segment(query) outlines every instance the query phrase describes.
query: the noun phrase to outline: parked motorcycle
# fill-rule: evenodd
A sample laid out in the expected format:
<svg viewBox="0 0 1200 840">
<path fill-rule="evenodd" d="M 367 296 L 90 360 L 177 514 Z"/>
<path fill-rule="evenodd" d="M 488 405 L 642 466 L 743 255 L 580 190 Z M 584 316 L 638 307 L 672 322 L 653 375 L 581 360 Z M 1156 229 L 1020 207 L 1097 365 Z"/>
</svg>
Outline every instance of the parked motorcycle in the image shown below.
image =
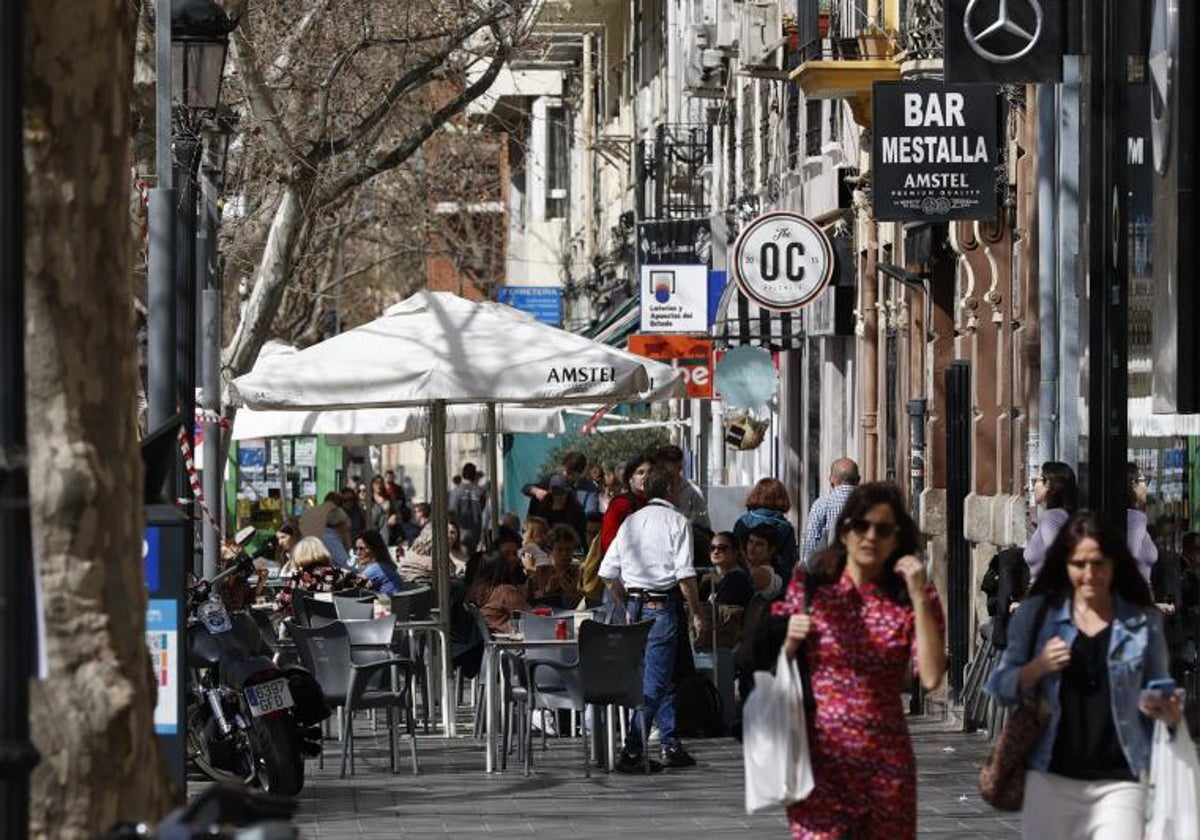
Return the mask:
<svg viewBox="0 0 1200 840">
<path fill-rule="evenodd" d="M 254 618 L 246 612 L 229 612 L 220 598 L 217 584 L 239 571 L 249 577 L 255 573 L 253 558 L 243 550 L 255 533 L 249 526 L 234 537 L 239 551 L 228 567 L 210 580 L 201 580 L 188 589 L 187 662 L 189 677 L 186 712 L 188 757 L 205 775 L 216 781 L 232 781 L 260 788 L 275 795 L 292 796 L 302 790 L 304 779 L 304 756 L 318 756 L 321 750 L 321 722 L 330 715 L 319 685 L 309 672 L 298 666 L 278 667 L 270 658 Z"/>
</svg>

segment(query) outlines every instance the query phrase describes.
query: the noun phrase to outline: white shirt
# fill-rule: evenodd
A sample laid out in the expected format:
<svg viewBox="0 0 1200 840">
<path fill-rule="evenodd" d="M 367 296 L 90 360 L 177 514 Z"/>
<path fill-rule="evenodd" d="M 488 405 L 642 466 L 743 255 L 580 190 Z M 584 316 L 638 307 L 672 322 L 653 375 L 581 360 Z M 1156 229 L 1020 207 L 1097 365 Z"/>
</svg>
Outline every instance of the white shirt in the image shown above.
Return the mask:
<svg viewBox="0 0 1200 840">
<path fill-rule="evenodd" d="M 646 506 L 630 515 L 621 525 L 599 568 L 599 576 L 606 579 L 619 579 L 625 587 L 663 591 L 671 589 L 681 580 L 695 577 L 691 523 L 671 504 L 664 499 L 653 499 Z"/>
</svg>

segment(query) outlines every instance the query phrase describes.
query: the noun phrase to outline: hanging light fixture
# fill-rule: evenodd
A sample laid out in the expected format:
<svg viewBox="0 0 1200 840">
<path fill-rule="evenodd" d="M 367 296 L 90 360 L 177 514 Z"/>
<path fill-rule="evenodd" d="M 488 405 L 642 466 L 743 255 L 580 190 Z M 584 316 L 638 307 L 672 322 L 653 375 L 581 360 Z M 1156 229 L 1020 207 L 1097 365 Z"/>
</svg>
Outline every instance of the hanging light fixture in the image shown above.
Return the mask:
<svg viewBox="0 0 1200 840">
<path fill-rule="evenodd" d="M 171 5 L 172 89 L 172 104 L 175 111 L 191 123 L 214 115 L 219 102 L 229 34 L 237 24 L 214 0 L 174 0 Z"/>
</svg>

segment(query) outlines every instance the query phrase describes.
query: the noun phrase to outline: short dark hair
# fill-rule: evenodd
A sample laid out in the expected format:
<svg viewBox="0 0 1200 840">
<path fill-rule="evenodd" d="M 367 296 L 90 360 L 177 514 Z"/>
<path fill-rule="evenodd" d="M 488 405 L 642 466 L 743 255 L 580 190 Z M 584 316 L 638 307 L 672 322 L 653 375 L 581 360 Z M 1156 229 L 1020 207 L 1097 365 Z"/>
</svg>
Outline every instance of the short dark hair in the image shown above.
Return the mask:
<svg viewBox="0 0 1200 840">
<path fill-rule="evenodd" d="M 431 505 L 427 502 L 418 502 L 413 505 L 414 512 L 429 517 L 431 513 Z"/>
<path fill-rule="evenodd" d="M 578 542 L 578 536 L 574 528 L 563 523 L 558 523 L 551 528 L 548 535 L 548 544 L 552 547 L 561 542 L 569 542 L 573 550 Z"/>
<path fill-rule="evenodd" d="M 891 508 L 897 528 L 895 549 L 885 562 L 885 569 L 879 588 L 895 602 L 905 604 L 909 602 L 906 585 L 894 566 L 901 557 L 920 552 L 920 537 L 916 523 L 908 512 L 899 489 L 891 482 L 869 482 L 857 486 L 847 499 L 835 527 L 836 541 L 834 545 L 814 555 L 810 560 L 814 581 L 819 585 L 836 583 L 841 577 L 847 562 L 847 552 L 840 539 L 852 529 L 855 522 L 865 518 L 870 509 L 885 503 Z M 797 564 L 798 570 L 803 564 Z"/>
<path fill-rule="evenodd" d="M 767 508 L 786 513 L 791 509 L 791 501 L 786 489 L 780 481 L 774 478 L 763 478 L 756 483 L 747 497 L 745 504 L 747 509 Z"/>
<path fill-rule="evenodd" d="M 1041 474 L 1046 486 L 1047 493 L 1046 502 L 1047 508 L 1062 508 L 1071 514 L 1078 508 L 1077 494 L 1077 484 L 1075 474 L 1069 465 L 1063 462 L 1048 461 L 1042 464 Z"/>
<path fill-rule="evenodd" d="M 591 511 L 586 513 L 585 517 L 587 522 L 602 522 L 604 515 L 601 511 Z"/>
<path fill-rule="evenodd" d="M 781 535 L 776 527 L 763 521 L 751 528 L 746 534 L 746 538 L 743 544 L 743 550 L 751 537 L 755 537 L 767 542 L 773 551 L 778 550 Z"/>
<path fill-rule="evenodd" d="M 658 460 L 665 461 L 671 463 L 681 463 L 685 460 L 683 451 L 679 446 L 671 444 L 665 444 L 658 447 L 656 453 Z"/>
<path fill-rule="evenodd" d="M 582 473 L 587 468 L 587 457 L 580 452 L 574 451 L 565 452 L 560 461 L 562 467 L 572 472 Z"/>
<path fill-rule="evenodd" d="M 466 462 L 461 469 L 461 475 L 464 480 L 473 481 L 477 478 L 478 474 L 477 467 L 471 462 Z"/>
<path fill-rule="evenodd" d="M 653 453 L 647 451 L 638 453 L 629 458 L 624 466 L 622 473 L 622 481 L 627 490 L 630 488 L 630 481 L 634 473 L 644 463 L 654 464 L 656 460 Z"/>
<path fill-rule="evenodd" d="M 1189 555 L 1196 551 L 1200 546 L 1200 532 L 1190 531 L 1182 535 L 1181 551 L 1185 556 Z"/>
<path fill-rule="evenodd" d="M 1122 537 L 1096 513 L 1085 511 L 1074 515 L 1064 524 L 1047 552 L 1043 567 L 1030 590 L 1030 595 L 1044 595 L 1052 604 L 1061 604 L 1071 593 L 1072 588 L 1067 571 L 1067 564 L 1079 544 L 1086 539 L 1094 539 L 1099 546 L 1102 555 L 1114 563 L 1112 589 L 1125 600 L 1143 606 L 1152 606 L 1153 600 L 1148 584 L 1141 574 Z"/>
<path fill-rule="evenodd" d="M 511 528 L 507 526 L 501 526 L 498 530 L 495 545 L 498 546 L 506 542 L 515 543 L 519 546 L 523 541 L 521 535 Z"/>
<path fill-rule="evenodd" d="M 647 474 L 644 485 L 645 494 L 647 499 L 662 499 L 673 501 L 677 495 L 680 483 L 679 477 L 674 471 L 667 468 L 663 464 L 655 463 Z"/>
</svg>

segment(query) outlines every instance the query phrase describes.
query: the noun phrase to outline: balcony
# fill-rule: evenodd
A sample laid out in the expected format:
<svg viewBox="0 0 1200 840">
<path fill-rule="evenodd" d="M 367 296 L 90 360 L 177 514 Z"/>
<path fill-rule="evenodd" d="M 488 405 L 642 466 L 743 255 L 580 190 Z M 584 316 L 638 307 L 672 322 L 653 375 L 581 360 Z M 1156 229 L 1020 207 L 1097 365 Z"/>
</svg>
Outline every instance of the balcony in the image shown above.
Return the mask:
<svg viewBox="0 0 1200 840">
<path fill-rule="evenodd" d="M 864 30 L 857 38 L 824 38 L 813 41 L 802 48 L 798 66 L 790 74 L 790 79 L 799 86 L 807 99 L 847 99 L 857 124 L 866 127 L 871 125 L 871 101 L 872 85 L 877 81 L 900 81 L 899 47 L 894 38 L 879 30 L 872 32 Z"/>
</svg>

